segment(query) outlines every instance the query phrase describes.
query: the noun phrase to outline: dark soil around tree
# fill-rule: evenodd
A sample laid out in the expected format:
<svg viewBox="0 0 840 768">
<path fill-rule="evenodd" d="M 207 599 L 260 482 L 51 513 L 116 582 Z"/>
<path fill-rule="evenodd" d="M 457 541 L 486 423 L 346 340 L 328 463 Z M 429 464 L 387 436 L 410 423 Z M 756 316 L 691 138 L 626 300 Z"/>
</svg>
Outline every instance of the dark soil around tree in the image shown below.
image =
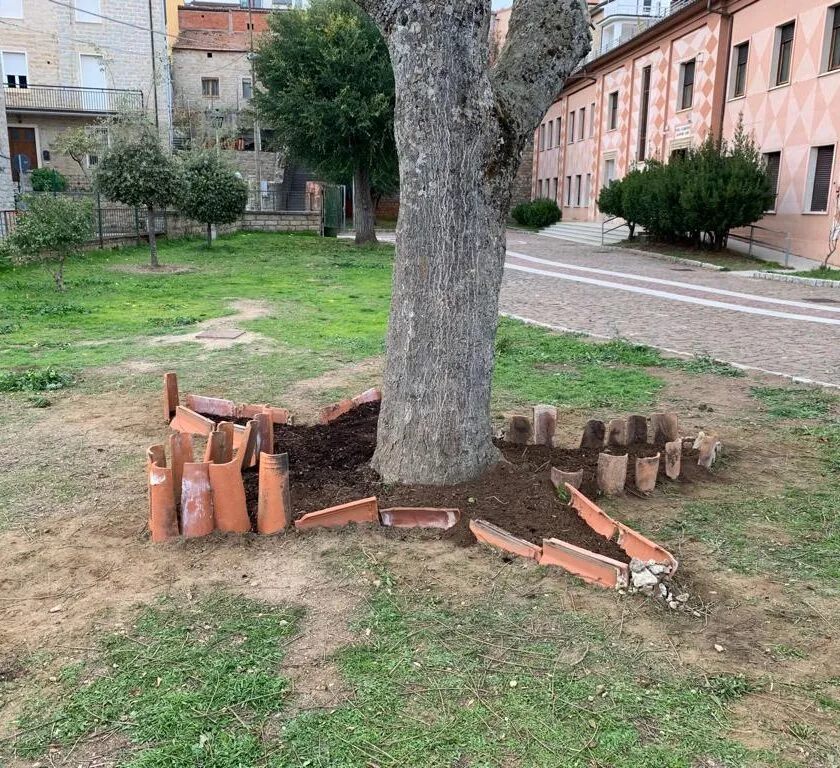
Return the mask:
<svg viewBox="0 0 840 768">
<path fill-rule="evenodd" d="M 377 496 L 380 508 L 403 506 L 459 508 L 462 521 L 440 535 L 461 546 L 471 546 L 477 541 L 469 530 L 469 520 L 475 518 L 487 520 L 524 539 L 540 545 L 543 538 L 557 538 L 624 562 L 628 561 L 627 555 L 614 543 L 593 532 L 572 509 L 559 499 L 550 481 L 551 466 L 568 471 L 585 470 L 581 489 L 590 499 L 597 496 L 596 472 L 599 451 L 512 444 L 499 440 L 495 441 L 505 460 L 472 481 L 449 487 L 429 486 L 396 486 L 383 483 L 369 465 L 375 446 L 379 404 L 362 405 L 327 425 L 274 425 L 274 452 L 289 454 L 291 502 L 294 516 L 371 496 Z M 708 477 L 708 472 L 696 465 L 696 452 L 687 441 L 684 445 L 682 482 L 690 482 L 699 477 Z M 633 489 L 635 457 L 655 455 L 662 448 L 649 444 L 640 444 L 619 450 L 629 452 L 627 490 Z M 244 473 L 249 512 L 255 522 L 258 493 L 258 473 L 252 469 Z M 660 483 L 669 482 L 664 474 L 664 453 L 662 449 Z"/>
</svg>

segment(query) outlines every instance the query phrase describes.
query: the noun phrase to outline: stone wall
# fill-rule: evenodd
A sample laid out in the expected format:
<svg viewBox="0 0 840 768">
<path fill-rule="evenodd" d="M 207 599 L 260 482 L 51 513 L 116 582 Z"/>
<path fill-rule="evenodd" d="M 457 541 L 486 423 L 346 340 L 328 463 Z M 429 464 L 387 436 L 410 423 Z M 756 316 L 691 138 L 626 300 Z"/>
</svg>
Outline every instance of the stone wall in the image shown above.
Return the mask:
<svg viewBox="0 0 840 768">
<path fill-rule="evenodd" d="M 14 199 L 9 152 L 8 136 L 3 89 L 0 87 L 0 210 L 10 210 L 14 208 Z"/>
<path fill-rule="evenodd" d="M 217 227 L 217 234 L 226 234 L 238 231 L 291 232 L 320 232 L 320 212 L 246 212 L 240 220 L 234 224 Z M 176 212 L 167 213 L 167 237 L 174 238 L 188 236 L 206 236 L 206 225 L 181 217 Z"/>
</svg>

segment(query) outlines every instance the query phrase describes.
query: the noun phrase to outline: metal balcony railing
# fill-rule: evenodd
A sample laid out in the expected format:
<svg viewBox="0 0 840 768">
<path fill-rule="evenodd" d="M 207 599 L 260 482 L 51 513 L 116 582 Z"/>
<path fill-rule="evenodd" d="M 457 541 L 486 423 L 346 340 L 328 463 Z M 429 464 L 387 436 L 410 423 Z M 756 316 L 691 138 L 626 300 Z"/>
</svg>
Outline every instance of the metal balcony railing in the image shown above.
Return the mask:
<svg viewBox="0 0 840 768">
<path fill-rule="evenodd" d="M 112 89 L 46 85 L 11 86 L 4 85 L 6 110 L 30 112 L 89 113 L 109 114 L 124 111 L 138 111 L 143 109 L 143 94 L 141 90 L 125 89 Z"/>
</svg>

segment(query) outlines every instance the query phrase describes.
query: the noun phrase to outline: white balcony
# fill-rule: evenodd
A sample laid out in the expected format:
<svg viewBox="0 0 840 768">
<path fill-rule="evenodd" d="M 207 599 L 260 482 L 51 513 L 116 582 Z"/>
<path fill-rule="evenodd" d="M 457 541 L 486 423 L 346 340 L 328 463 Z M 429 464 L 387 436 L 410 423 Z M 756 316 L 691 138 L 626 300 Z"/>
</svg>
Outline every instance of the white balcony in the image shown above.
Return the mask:
<svg viewBox="0 0 840 768">
<path fill-rule="evenodd" d="M 657 18 L 667 15 L 671 4 L 670 0 L 612 0 L 603 6 L 603 14 L 602 18 L 606 20 L 614 16 L 631 17 L 636 16 L 653 17 Z"/>
</svg>

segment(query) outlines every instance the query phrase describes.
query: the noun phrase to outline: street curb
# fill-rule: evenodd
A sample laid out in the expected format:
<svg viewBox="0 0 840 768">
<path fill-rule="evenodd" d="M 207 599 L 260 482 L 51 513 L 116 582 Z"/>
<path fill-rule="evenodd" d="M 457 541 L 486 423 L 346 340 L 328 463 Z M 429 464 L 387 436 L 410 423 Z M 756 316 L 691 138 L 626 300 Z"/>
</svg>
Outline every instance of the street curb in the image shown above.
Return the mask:
<svg viewBox="0 0 840 768">
<path fill-rule="evenodd" d="M 823 287 L 836 289 L 840 289 L 840 280 L 833 280 L 814 278 L 810 278 L 793 275 L 789 275 L 772 272 L 767 272 L 751 271 L 753 272 L 742 273 L 752 278 L 808 285 L 815 287 Z"/>
</svg>

